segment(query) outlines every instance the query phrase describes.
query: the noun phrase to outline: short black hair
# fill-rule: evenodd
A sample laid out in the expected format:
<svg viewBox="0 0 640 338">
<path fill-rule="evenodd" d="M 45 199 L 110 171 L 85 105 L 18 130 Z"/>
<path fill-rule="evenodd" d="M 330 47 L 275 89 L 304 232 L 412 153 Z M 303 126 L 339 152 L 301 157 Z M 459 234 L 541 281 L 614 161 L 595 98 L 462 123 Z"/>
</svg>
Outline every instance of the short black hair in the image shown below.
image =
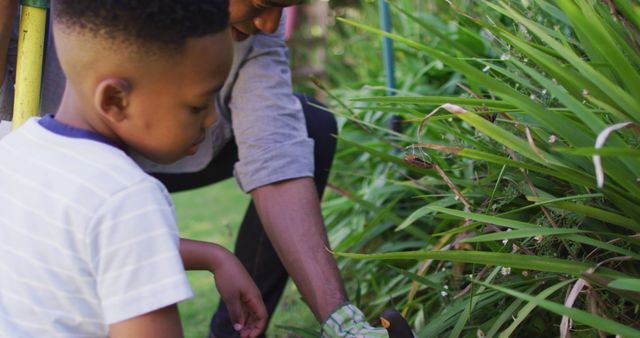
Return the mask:
<svg viewBox="0 0 640 338">
<path fill-rule="evenodd" d="M 52 0 L 54 21 L 70 29 L 84 31 L 104 37 L 138 45 L 181 48 L 187 39 L 200 37 L 221 32 L 229 25 L 229 0 Z"/>
</svg>

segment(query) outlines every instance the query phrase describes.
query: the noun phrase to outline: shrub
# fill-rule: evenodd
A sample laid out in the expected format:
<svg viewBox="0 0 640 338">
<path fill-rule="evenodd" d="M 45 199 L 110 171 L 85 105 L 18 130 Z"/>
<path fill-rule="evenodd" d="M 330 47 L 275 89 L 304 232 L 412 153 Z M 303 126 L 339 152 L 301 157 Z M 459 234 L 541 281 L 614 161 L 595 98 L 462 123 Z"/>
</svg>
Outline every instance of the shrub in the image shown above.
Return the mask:
<svg viewBox="0 0 640 338">
<path fill-rule="evenodd" d="M 457 2 L 449 7 L 439 2 L 406 0 L 391 4 L 394 11 L 394 33 L 385 33 L 364 23 L 369 15 L 339 20 L 353 43 L 342 48 L 356 69 L 331 73 L 334 82 L 349 83 L 352 89 L 339 88 L 330 92 L 336 103 L 334 111 L 343 121 L 338 158 L 332 179 L 332 192 L 323 205 L 332 241 L 347 279 L 350 293 L 368 313 L 378 313 L 389 304 L 403 309 L 420 337 L 451 336 L 554 336 L 571 332 L 576 336 L 595 336 L 603 332 L 627 337 L 638 336 L 640 281 L 638 274 L 640 215 L 640 71 L 640 7 L 637 1 L 547 0 Z M 396 96 L 384 96 L 380 66 L 352 61 L 373 59 L 380 35 L 395 40 L 399 86 Z M 395 114 L 403 123 L 403 131 L 391 130 L 387 120 Z"/>
</svg>

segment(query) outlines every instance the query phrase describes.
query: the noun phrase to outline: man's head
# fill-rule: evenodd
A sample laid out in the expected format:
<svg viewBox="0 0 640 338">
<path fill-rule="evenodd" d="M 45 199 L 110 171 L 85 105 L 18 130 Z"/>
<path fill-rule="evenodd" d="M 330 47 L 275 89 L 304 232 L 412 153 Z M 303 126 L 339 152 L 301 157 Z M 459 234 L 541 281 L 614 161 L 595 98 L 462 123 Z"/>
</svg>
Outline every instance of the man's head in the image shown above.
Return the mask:
<svg viewBox="0 0 640 338">
<path fill-rule="evenodd" d="M 224 83 L 228 74 L 232 58 L 232 50 L 228 24 L 228 0 L 160 0 L 154 1 L 108 0 L 79 1 L 75 0 L 57 0 L 53 2 L 54 31 L 59 58 L 67 79 L 67 87 L 56 118 L 78 127 L 92 129 L 128 147 L 157 162 L 169 163 L 196 151 L 198 143 L 204 139 L 205 129 L 215 121 L 215 93 Z"/>
<path fill-rule="evenodd" d="M 281 16 L 282 8 L 302 3 L 304 0 L 230 0 L 230 23 L 232 27 L 233 36 L 235 40 L 245 40 L 248 36 L 258 32 L 271 33 L 275 32 L 278 26 Z"/>
</svg>

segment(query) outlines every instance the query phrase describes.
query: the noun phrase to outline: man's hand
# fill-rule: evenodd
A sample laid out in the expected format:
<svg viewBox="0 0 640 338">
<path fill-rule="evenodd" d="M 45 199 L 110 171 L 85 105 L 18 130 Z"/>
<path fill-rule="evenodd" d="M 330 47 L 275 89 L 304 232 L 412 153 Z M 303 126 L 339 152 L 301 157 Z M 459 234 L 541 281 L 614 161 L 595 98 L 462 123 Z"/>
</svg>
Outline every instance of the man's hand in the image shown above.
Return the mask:
<svg viewBox="0 0 640 338">
<path fill-rule="evenodd" d="M 334 311 L 323 324 L 322 329 L 322 338 L 333 338 L 337 337 L 352 338 L 414 338 L 415 336 L 403 316 L 398 312 L 394 310 L 386 310 L 380 317 L 383 327 L 373 327 L 366 321 L 363 314 L 358 308 L 351 304 L 344 304 Z"/>
<path fill-rule="evenodd" d="M 265 329 L 268 315 L 260 293 L 257 287 L 241 263 L 233 254 L 229 253 L 229 257 L 215 271 L 215 275 L 216 287 L 227 307 L 235 330 L 239 332 L 242 338 L 254 338 L 261 334 Z"/>
<path fill-rule="evenodd" d="M 232 35 L 235 40 L 241 41 L 258 32 L 272 33 L 277 30 L 281 16 L 282 8 L 302 3 L 304 0 L 230 0 L 230 22 L 232 29 Z"/>
</svg>

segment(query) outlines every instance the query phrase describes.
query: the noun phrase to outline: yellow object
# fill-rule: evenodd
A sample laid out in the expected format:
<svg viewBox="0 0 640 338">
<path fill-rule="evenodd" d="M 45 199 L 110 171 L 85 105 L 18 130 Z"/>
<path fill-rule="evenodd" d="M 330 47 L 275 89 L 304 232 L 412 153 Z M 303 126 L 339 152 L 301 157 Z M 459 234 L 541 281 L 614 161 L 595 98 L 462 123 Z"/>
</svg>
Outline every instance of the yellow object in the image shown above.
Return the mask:
<svg viewBox="0 0 640 338">
<path fill-rule="evenodd" d="M 19 32 L 18 51 L 16 77 L 15 95 L 13 113 L 13 129 L 18 127 L 31 117 L 39 115 L 42 73 L 47 10 L 44 8 L 40 8 L 22 5 Z"/>
</svg>

